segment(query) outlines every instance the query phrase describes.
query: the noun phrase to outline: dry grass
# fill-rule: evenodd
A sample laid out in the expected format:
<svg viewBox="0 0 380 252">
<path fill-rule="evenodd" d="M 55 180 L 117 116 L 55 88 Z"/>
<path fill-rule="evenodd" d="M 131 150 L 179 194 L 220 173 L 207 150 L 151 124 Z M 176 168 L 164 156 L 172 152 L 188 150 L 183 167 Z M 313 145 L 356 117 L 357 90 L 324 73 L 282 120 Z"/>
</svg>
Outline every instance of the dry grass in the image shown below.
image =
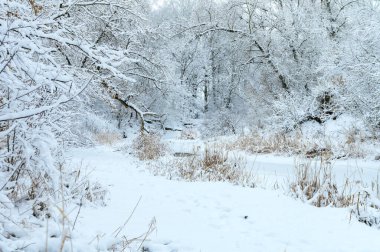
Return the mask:
<svg viewBox="0 0 380 252">
<path fill-rule="evenodd" d="M 328 206 L 335 207 L 349 207 L 351 216 L 353 216 L 359 221 L 371 226 L 380 227 L 380 192 L 379 179 L 371 182 L 370 186 L 365 185 L 364 181 L 346 178 L 344 185 L 338 187 L 332 174 L 332 165 L 327 161 L 322 159 L 316 163 L 309 160 L 303 162 L 298 162 L 295 167 L 295 173 L 294 180 L 289 182 L 289 187 L 291 195 L 305 202 L 318 207 L 324 207 Z"/>
<path fill-rule="evenodd" d="M 198 138 L 198 133 L 193 129 L 184 129 L 181 133 L 180 139 L 189 140 L 193 140 Z"/>
<path fill-rule="evenodd" d="M 328 159 L 343 158 L 364 158 L 367 154 L 368 150 L 364 149 L 366 138 L 364 133 L 353 128 L 348 130 L 340 137 L 333 141 L 329 137 L 325 136 L 316 137 L 311 139 L 307 139 L 299 132 L 294 135 L 277 134 L 266 136 L 257 133 L 249 135 L 244 135 L 225 145 L 228 150 L 243 150 L 249 153 L 259 154 L 272 153 L 277 153 L 303 155 L 308 158 L 324 157 Z"/>
<path fill-rule="evenodd" d="M 237 149 L 246 151 L 250 153 L 285 153 L 298 154 L 302 152 L 305 148 L 305 144 L 300 140 L 303 139 L 299 136 L 293 137 L 281 134 L 277 134 L 265 137 L 258 134 L 252 134 L 250 135 L 245 135 L 238 138 L 238 139 L 227 145 L 227 148 L 231 150 L 235 150 Z"/>
<path fill-rule="evenodd" d="M 364 133 L 355 128 L 351 127 L 344 133 L 345 140 L 339 147 L 338 145 L 338 149 L 341 149 L 345 156 L 345 157 L 356 158 L 363 158 L 366 156 L 366 152 L 363 147 L 363 143 L 366 141 L 366 137 Z"/>
<path fill-rule="evenodd" d="M 289 182 L 290 191 L 293 196 L 315 206 L 320 207 L 328 206 L 341 207 L 352 204 L 353 197 L 349 194 L 339 193 L 337 185 L 332 175 L 332 166 L 328 161 L 322 160 L 314 162 L 308 159 L 306 162 L 300 162 L 296 163 L 294 180 Z"/>
<path fill-rule="evenodd" d="M 377 176 L 376 180 L 372 181 L 369 186 L 362 185 L 364 186 L 355 194 L 355 204 L 351 208 L 351 215 L 355 216 L 359 221 L 367 225 L 376 227 L 380 229 L 380 205 L 379 176 Z"/>
<path fill-rule="evenodd" d="M 23 233 L 32 232 L 35 226 L 37 230 L 44 227 L 44 221 L 54 223 L 53 226 L 59 226 L 59 229 L 48 230 L 49 225 L 46 225 L 45 251 L 68 251 L 73 231 L 82 207 L 90 202 L 92 205 L 100 203 L 104 206 L 106 191 L 99 183 L 91 183 L 88 172 L 80 165 L 74 169 L 67 168 L 63 162 L 57 164 L 55 178 L 58 183 L 56 187 L 51 186 L 51 182 L 52 178 L 43 173 L 32 174 L 32 171 L 25 170 L 17 174 L 12 182 L 4 188 L 10 193 L 7 196 L 2 190 L 2 199 L 6 198 L 7 202 L 0 202 L 0 215 L 4 220 L 4 224 L 9 223 L 18 227 L 17 232 L 13 229 L 5 230 L 4 234 L 9 234 L 9 237 L 3 236 L 7 239 L 23 238 L 19 234 L 21 229 Z M 22 214 L 19 216 L 11 213 L 16 210 Z M 34 247 L 33 251 L 37 248 Z"/>
<path fill-rule="evenodd" d="M 135 153 L 140 160 L 154 160 L 164 155 L 166 151 L 166 147 L 165 144 L 161 143 L 161 136 L 157 134 L 153 133 L 147 134 L 149 133 L 143 133 L 137 138 L 133 141 L 132 147 Z"/>
<path fill-rule="evenodd" d="M 118 141 L 119 141 L 123 138 L 122 137 L 120 134 L 114 133 L 110 133 L 106 132 L 104 133 L 96 133 L 94 137 L 96 142 L 103 145 L 112 145 Z"/>
<path fill-rule="evenodd" d="M 76 200 L 78 204 L 82 205 L 91 204 L 105 206 L 106 204 L 106 199 L 107 191 L 99 182 L 90 180 L 90 175 L 91 171 L 88 167 L 84 167 L 81 162 L 76 169 L 69 171 L 65 170 L 64 167 L 60 168 L 61 177 L 63 185 L 61 189 L 64 189 L 64 197 L 67 201 L 71 201 Z"/>
<path fill-rule="evenodd" d="M 236 184 L 253 187 L 255 186 L 255 178 L 252 173 L 246 169 L 246 160 L 241 156 L 235 155 L 231 155 L 225 150 L 215 147 L 208 147 L 201 153 L 194 153 L 194 155 L 187 157 L 181 157 L 175 158 L 165 163 L 156 164 L 153 168 L 153 173 L 156 175 L 160 175 L 168 177 L 170 179 L 183 179 L 187 181 L 225 181 Z"/>
</svg>

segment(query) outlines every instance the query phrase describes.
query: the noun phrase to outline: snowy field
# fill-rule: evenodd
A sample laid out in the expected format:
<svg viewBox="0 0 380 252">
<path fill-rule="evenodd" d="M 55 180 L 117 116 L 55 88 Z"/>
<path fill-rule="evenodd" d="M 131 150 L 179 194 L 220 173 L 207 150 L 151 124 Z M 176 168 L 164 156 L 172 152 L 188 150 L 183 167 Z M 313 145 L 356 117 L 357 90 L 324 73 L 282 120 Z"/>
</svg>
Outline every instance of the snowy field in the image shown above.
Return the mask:
<svg viewBox="0 0 380 252">
<path fill-rule="evenodd" d="M 281 189 L 277 190 L 254 188 L 246 188 L 225 183 L 173 181 L 151 175 L 147 170 L 146 164 L 142 163 L 127 153 L 116 150 L 110 147 L 99 147 L 90 149 L 76 149 L 70 152 L 72 164 L 79 163 L 85 164 L 92 171 L 91 176 L 109 189 L 107 207 L 87 207 L 82 209 L 77 226 L 78 240 L 74 240 L 75 248 L 80 250 L 82 244 L 90 244 L 94 251 L 104 251 L 115 242 L 115 234 L 123 227 L 118 237 L 124 236 L 128 239 L 139 237 L 129 248 L 143 248 L 147 251 L 305 251 L 377 251 L 380 246 L 379 231 L 358 222 L 346 209 L 330 208 L 317 208 L 303 203 L 285 195 Z M 292 158 L 269 156 L 257 156 L 254 163 L 259 173 L 286 177 L 293 165 Z M 361 161 L 365 171 L 375 173 L 376 163 Z M 146 239 L 143 245 L 140 244 L 153 221 L 156 228 Z M 338 170 L 345 171 L 344 161 L 339 161 Z"/>
</svg>

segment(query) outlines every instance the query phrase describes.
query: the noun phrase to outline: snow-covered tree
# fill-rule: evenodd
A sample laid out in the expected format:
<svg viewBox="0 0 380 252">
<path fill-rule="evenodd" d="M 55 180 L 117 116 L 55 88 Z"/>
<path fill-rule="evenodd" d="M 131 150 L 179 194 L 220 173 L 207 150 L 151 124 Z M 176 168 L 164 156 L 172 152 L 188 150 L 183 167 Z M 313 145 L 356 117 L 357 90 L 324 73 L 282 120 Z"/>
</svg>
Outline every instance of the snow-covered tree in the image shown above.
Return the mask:
<svg viewBox="0 0 380 252">
<path fill-rule="evenodd" d="M 50 204 L 61 194 L 62 163 L 60 152 L 65 143 L 86 134 L 85 120 L 100 100 L 109 105 L 113 100 L 139 114 L 143 126 L 144 115 L 155 115 L 145 112 L 151 108 L 139 107 L 150 102 L 147 97 L 151 96 L 160 89 L 162 72 L 161 67 L 154 62 L 154 53 L 145 46 L 145 42 L 153 32 L 148 29 L 145 14 L 148 7 L 141 1 L 42 1 L 44 2 L 17 0 L 19 1 L 0 1 L 0 213 L 3 214 L 3 207 L 11 208 L 16 204 L 32 204 L 33 214 L 38 215 L 35 211 L 47 211 Z M 0 233 L 4 224 L 0 222 Z"/>
</svg>

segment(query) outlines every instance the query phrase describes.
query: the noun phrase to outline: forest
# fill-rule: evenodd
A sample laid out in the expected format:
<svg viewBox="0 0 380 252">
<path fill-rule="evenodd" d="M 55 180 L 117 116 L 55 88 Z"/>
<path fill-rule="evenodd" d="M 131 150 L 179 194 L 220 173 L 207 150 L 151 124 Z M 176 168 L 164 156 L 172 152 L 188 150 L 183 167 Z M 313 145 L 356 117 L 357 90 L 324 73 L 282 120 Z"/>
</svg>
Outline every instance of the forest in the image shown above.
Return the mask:
<svg viewBox="0 0 380 252">
<path fill-rule="evenodd" d="M 85 248 L 81 241 L 75 247 L 67 245 L 86 205 L 104 207 L 106 189 L 78 167 L 73 168 L 67 153 L 81 153 L 89 148 L 116 144 L 125 155 L 133 154 L 140 164 L 155 168 L 152 174 L 167 177 L 178 176 L 180 180 L 223 181 L 257 188 L 258 182 L 249 182 L 247 172 L 228 170 L 241 165 L 241 161 L 231 160 L 231 153 L 247 153 L 251 155 L 275 155 L 321 160 L 317 170 L 309 173 L 303 167 L 312 168 L 313 163 L 299 167 L 295 174 L 298 180 L 285 189 L 292 197 L 319 207 L 325 206 L 351 209 L 350 216 L 356 216 L 360 223 L 380 227 L 380 203 L 378 177 L 380 152 L 380 2 L 375 0 L 55 0 L 0 0 L 0 251 L 124 251 L 128 244 L 130 251 L 175 251 L 149 248 L 141 244 L 134 247 L 125 239 L 105 248 Z M 373 161 L 371 176 L 363 172 L 370 181 L 348 192 L 334 184 L 332 172 L 326 172 L 325 167 L 342 160 Z M 28 243 L 32 231 L 38 228 L 46 241 Z M 59 231 L 48 239 L 46 222 L 57 223 Z M 214 163 L 224 168 L 211 175 L 208 169 Z M 190 147 L 184 150 L 185 144 L 174 139 L 191 142 Z M 208 251 L 238 251 L 237 248 L 222 249 Z M 286 251 L 315 251 L 290 248 Z M 189 160 L 198 153 L 201 160 Z M 276 251 L 265 247 L 256 251 Z M 74 210 L 68 214 L 64 214 L 72 205 Z M 170 151 L 167 145 L 179 145 Z M 177 155 L 183 161 L 173 161 Z M 367 232 L 379 232 L 375 228 Z"/>
</svg>

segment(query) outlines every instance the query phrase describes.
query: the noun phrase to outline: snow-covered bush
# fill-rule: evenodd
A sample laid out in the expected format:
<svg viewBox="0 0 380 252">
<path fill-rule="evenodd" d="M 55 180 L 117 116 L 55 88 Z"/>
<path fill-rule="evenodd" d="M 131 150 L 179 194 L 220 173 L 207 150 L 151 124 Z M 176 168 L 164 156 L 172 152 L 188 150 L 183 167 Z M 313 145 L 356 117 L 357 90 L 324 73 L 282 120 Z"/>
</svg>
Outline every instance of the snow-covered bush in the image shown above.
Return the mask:
<svg viewBox="0 0 380 252">
<path fill-rule="evenodd" d="M 16 251 L 22 249 L 28 243 L 28 251 L 42 251 L 46 250 L 53 251 L 65 251 L 69 248 L 71 244 L 70 240 L 74 238 L 73 234 L 81 208 L 86 206 L 105 205 L 106 201 L 105 197 L 107 192 L 99 183 L 91 181 L 89 176 L 85 168 L 81 166 L 77 167 L 71 167 L 64 164 L 58 164 L 59 173 L 58 184 L 55 192 L 50 188 L 43 188 L 42 177 L 32 185 L 31 194 L 29 200 L 18 199 L 17 201 L 3 193 L 0 194 L 0 214 L 3 218 L 0 221 L 0 251 Z M 6 193 L 11 183 L 8 183 L 2 191 Z"/>
<path fill-rule="evenodd" d="M 132 144 L 132 147 L 135 153 L 140 160 L 152 160 L 156 159 L 165 154 L 166 150 L 166 145 L 161 142 L 161 136 L 156 133 L 144 133 L 144 131 L 141 135 L 136 138 L 135 139 Z"/>
<path fill-rule="evenodd" d="M 370 188 L 365 188 L 356 193 L 355 197 L 354 202 L 351 207 L 351 214 L 356 217 L 359 221 L 364 223 L 364 224 L 378 228 L 380 228 L 380 202 L 379 193 Z M 378 183 L 377 186 L 378 188 Z"/>
<path fill-rule="evenodd" d="M 202 152 L 195 151 L 193 154 L 186 157 L 177 157 L 167 160 L 161 160 L 153 165 L 152 172 L 156 175 L 164 176 L 170 179 L 182 179 L 188 181 L 224 181 L 243 186 L 255 187 L 255 183 L 256 183 L 254 174 L 247 170 L 245 159 L 241 156 L 236 154 L 232 154 L 221 148 L 215 146 L 213 147 L 208 147 Z"/>
<path fill-rule="evenodd" d="M 40 19 L 33 15 L 39 13 L 44 9 L 54 6 L 48 4 L 43 7 L 32 2 L 30 6 L 19 1 L 6 2 L 0 1 L 0 33 L 1 38 L 0 49 L 0 142 L 2 146 L 0 155 L 1 171 L 5 176 L 1 183 L 0 193 L 13 202 L 21 203 L 30 200 L 35 200 L 42 197 L 48 197 L 58 190 L 60 174 L 56 162 L 59 152 L 57 136 L 64 130 L 60 126 L 68 124 L 62 117 L 65 105 L 75 98 L 84 88 L 74 80 L 71 70 L 62 66 L 59 59 L 55 55 L 54 44 L 47 39 L 56 36 L 55 21 L 51 20 L 51 16 L 42 14 Z"/>
<path fill-rule="evenodd" d="M 245 135 L 240 136 L 234 140 L 227 144 L 227 148 L 232 150 L 237 149 L 246 151 L 252 153 L 277 153 L 296 154 L 300 154 L 304 152 L 306 145 L 303 141 L 302 136 L 298 131 L 294 136 L 292 135 L 280 134 L 268 135 L 256 132 Z"/>
<path fill-rule="evenodd" d="M 372 182 L 370 186 L 366 186 L 362 180 L 354 180 L 347 178 L 342 186 L 338 186 L 334 178 L 332 171 L 332 166 L 329 162 L 322 159 L 322 160 L 302 162 L 296 163 L 294 178 L 289 181 L 289 187 L 290 193 L 293 197 L 298 198 L 304 202 L 319 207 L 343 207 L 349 209 L 351 216 L 353 216 L 359 221 L 371 226 L 380 228 L 380 207 L 379 180 Z"/>
<path fill-rule="evenodd" d="M 342 93 L 340 93 L 338 89 L 331 84 L 326 85 L 322 85 L 315 87 L 309 92 L 301 92 L 297 90 L 280 95 L 273 103 L 274 114 L 268 118 L 268 124 L 273 121 L 273 124 L 268 127 L 280 132 L 290 132 L 302 128 L 303 124 L 310 122 L 316 122 L 320 124 L 323 124 L 329 120 L 336 120 L 342 113 L 344 104 L 341 100 Z"/>
<path fill-rule="evenodd" d="M 118 140 L 122 139 L 121 130 L 115 125 L 115 121 L 107 120 L 93 113 L 89 113 L 84 115 L 84 121 L 81 125 L 81 131 L 88 135 L 91 140 L 101 144 L 111 144 Z"/>
<path fill-rule="evenodd" d="M 267 120 L 266 125 L 278 132 L 289 132 L 295 130 L 299 128 L 303 121 L 306 121 L 309 116 L 311 116 L 310 109 L 310 105 L 312 102 L 312 97 L 298 93 L 285 93 L 280 95 L 278 99 L 273 102 L 273 113 Z"/>
<path fill-rule="evenodd" d="M 332 167 L 330 163 L 322 159 L 314 162 L 310 161 L 302 162 L 296 164 L 294 177 L 289 182 L 290 193 L 295 197 L 300 199 L 305 202 L 319 207 L 332 206 L 339 207 L 343 205 L 347 205 L 350 201 L 351 195 L 345 196 L 347 195 L 340 194 L 336 183 L 332 174 Z"/>
</svg>

